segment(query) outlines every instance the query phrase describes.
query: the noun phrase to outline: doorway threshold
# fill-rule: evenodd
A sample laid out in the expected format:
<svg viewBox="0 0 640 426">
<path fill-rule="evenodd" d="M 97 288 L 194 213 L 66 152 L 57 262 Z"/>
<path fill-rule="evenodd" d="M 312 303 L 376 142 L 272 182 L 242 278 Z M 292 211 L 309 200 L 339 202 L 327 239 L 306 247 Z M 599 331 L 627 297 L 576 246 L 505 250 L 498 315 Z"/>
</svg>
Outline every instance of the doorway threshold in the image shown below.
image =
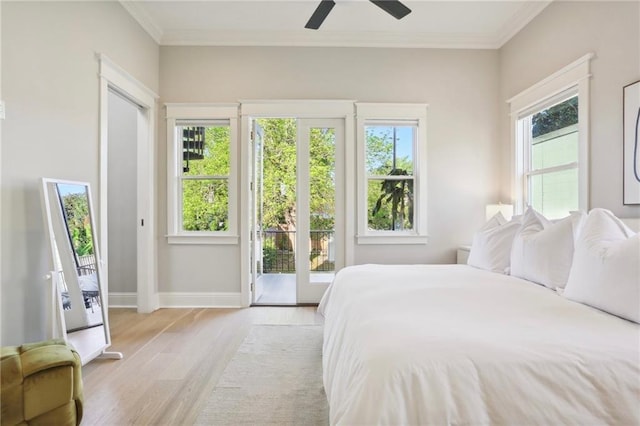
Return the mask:
<svg viewBox="0 0 640 426">
<path fill-rule="evenodd" d="M 258 277 L 262 289 L 262 293 L 258 299 L 254 302 L 254 305 L 293 306 L 297 305 L 296 292 L 296 277 L 295 273 L 264 273 Z"/>
</svg>

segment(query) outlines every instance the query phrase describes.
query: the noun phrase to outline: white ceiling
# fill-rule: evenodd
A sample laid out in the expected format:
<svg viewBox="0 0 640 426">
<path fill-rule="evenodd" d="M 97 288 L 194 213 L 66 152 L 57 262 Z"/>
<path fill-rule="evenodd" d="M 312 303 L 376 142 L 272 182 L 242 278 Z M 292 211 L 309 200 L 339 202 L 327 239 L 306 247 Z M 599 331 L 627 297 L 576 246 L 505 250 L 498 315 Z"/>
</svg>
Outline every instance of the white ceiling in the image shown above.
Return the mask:
<svg viewBox="0 0 640 426">
<path fill-rule="evenodd" d="M 310 30 L 303 27 L 321 0 L 120 0 L 123 6 L 160 45 L 269 46 L 349 46 L 394 47 L 473 48 L 499 48 L 547 6 L 551 0 L 500 0 L 496 1 L 474 0 L 407 0 L 402 2 L 413 11 L 401 20 L 397 20 L 367 0 L 339 0 L 319 30 Z"/>
</svg>

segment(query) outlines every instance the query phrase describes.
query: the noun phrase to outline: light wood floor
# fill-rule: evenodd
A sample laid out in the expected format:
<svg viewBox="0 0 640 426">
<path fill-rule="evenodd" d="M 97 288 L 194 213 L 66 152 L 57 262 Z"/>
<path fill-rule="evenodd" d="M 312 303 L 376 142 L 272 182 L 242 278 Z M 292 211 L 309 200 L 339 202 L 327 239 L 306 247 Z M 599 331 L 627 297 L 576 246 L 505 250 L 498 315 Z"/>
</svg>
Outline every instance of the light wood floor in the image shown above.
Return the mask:
<svg viewBox="0 0 640 426">
<path fill-rule="evenodd" d="M 85 402 L 84 407 L 83 425 L 161 424 L 170 425 L 186 425 L 194 423 L 204 402 L 213 389 L 227 364 L 248 333 L 252 324 L 322 324 L 322 317 L 317 314 L 315 307 L 255 307 L 243 309 L 162 309 L 150 314 L 139 314 L 133 309 L 109 309 L 112 343 L 109 350 L 123 352 L 123 360 L 108 360 L 96 359 L 83 367 L 84 391 Z"/>
</svg>

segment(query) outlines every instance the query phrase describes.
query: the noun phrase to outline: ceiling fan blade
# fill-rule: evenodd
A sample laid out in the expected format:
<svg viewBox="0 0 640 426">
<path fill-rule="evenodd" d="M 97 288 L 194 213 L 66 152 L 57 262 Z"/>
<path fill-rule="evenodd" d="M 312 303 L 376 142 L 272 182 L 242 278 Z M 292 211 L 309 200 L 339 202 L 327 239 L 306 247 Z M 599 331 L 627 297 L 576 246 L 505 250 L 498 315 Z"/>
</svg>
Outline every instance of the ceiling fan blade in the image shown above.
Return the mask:
<svg viewBox="0 0 640 426">
<path fill-rule="evenodd" d="M 310 29 L 318 29 L 324 21 L 332 9 L 335 5 L 335 0 L 322 0 L 305 26 L 305 28 Z"/>
<path fill-rule="evenodd" d="M 411 9 L 410 9 L 398 0 L 369 0 L 373 3 L 397 19 L 401 19 L 410 13 L 411 13 Z"/>
</svg>

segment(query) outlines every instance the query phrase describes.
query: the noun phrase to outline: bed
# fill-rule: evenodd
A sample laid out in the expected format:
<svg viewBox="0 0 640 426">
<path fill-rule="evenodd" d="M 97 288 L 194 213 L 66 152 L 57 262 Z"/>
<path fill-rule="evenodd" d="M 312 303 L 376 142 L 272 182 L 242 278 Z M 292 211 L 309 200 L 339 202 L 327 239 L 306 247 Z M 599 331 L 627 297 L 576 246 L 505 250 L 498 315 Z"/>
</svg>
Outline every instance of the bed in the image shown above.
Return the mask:
<svg viewBox="0 0 640 426">
<path fill-rule="evenodd" d="M 330 409 L 330 423 L 334 425 L 429 424 L 480 425 L 485 424 L 608 424 L 629 425 L 640 424 L 640 325 L 563 297 L 553 290 L 526 280 L 464 265 L 361 265 L 348 267 L 340 271 L 320 303 L 319 310 L 325 317 L 323 353 L 323 378 Z"/>
</svg>

